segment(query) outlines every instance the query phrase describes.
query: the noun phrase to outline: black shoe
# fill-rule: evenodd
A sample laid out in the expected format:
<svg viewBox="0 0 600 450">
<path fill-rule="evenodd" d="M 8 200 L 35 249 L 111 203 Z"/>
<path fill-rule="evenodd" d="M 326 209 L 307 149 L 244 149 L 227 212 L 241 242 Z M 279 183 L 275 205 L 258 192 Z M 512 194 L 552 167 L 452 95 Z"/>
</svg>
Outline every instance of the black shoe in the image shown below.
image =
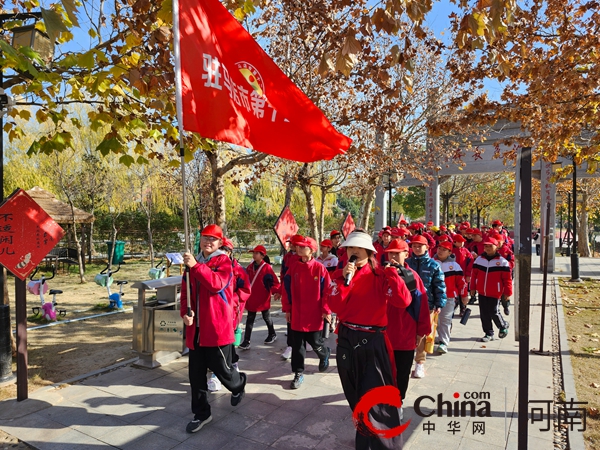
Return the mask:
<svg viewBox="0 0 600 450">
<path fill-rule="evenodd" d="M 276 334 L 271 334 L 265 339 L 264 344 L 271 344 L 275 342 L 277 338 Z"/>
<path fill-rule="evenodd" d="M 508 331 L 509 325 L 507 322 L 506 327 L 506 328 L 501 329 L 499 332 L 498 337 L 501 339 L 505 338 L 508 334 Z"/>
<path fill-rule="evenodd" d="M 510 316 L 510 311 L 508 306 L 505 306 L 504 309 L 504 314 L 508 316 L 509 314 Z"/>
<path fill-rule="evenodd" d="M 329 366 L 329 358 L 331 353 L 331 349 L 328 347 L 326 347 L 326 356 L 320 361 L 319 366 L 319 372 L 323 372 L 327 370 Z"/>
<path fill-rule="evenodd" d="M 291 389 L 298 389 L 301 385 L 303 382 L 304 378 L 302 373 L 298 372 L 297 372 L 292 382 L 291 383 Z"/>
<path fill-rule="evenodd" d="M 241 402 L 245 395 L 245 386 L 247 382 L 247 377 L 246 373 L 242 372 L 240 372 L 240 377 L 243 378 L 243 388 L 241 392 L 237 394 L 232 394 L 230 404 L 231 402 L 231 406 L 236 406 Z"/>
<path fill-rule="evenodd" d="M 208 418 L 202 421 L 201 420 L 197 420 L 195 419 L 188 423 L 187 427 L 186 428 L 186 432 L 190 433 L 194 433 L 198 431 L 205 425 L 211 422 L 212 420 L 212 416 L 209 416 Z"/>
<path fill-rule="evenodd" d="M 471 305 L 475 304 L 477 300 L 476 296 L 471 296 L 469 301 L 468 304 Z"/>
<path fill-rule="evenodd" d="M 238 347 L 239 349 L 246 350 L 250 349 L 250 341 L 244 340 Z"/>
</svg>

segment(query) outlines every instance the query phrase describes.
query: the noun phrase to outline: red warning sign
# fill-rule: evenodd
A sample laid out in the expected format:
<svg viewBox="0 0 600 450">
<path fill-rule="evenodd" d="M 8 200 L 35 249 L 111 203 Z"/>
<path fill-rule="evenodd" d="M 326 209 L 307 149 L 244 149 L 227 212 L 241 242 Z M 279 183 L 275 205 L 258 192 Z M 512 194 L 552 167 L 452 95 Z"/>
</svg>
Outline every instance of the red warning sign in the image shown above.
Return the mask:
<svg viewBox="0 0 600 450">
<path fill-rule="evenodd" d="M 21 280 L 25 280 L 27 277 L 49 252 L 64 237 L 64 231 L 23 189 L 18 189 L 0 207 L 0 263 Z"/>
<path fill-rule="evenodd" d="M 280 215 L 273 228 L 281 244 L 281 245 L 285 247 L 285 242 L 292 236 L 296 234 L 299 228 L 296 221 L 294 215 L 287 205 L 282 211 Z"/>
</svg>

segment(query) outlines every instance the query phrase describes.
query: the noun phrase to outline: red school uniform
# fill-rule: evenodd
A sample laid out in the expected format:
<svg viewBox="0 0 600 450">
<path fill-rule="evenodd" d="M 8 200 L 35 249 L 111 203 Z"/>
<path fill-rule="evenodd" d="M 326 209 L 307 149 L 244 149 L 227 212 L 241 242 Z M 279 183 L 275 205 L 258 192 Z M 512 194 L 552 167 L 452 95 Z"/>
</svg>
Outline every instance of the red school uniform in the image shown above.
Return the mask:
<svg viewBox="0 0 600 450">
<path fill-rule="evenodd" d="M 233 318 L 233 322 L 234 330 L 241 322 L 245 306 L 245 305 L 251 293 L 250 284 L 246 270 L 240 265 L 238 261 L 234 259 L 232 262 L 233 275 L 233 279 L 230 285 L 232 292 Z"/>
<path fill-rule="evenodd" d="M 233 315 L 232 299 L 228 297 L 228 289 L 233 280 L 233 275 L 231 261 L 227 255 L 221 254 L 213 257 L 206 263 L 197 263 L 184 277 L 181 288 L 181 302 L 180 313 L 181 317 L 187 314 L 187 288 L 185 280 L 186 275 L 190 275 L 191 307 L 194 312 L 194 323 L 190 327 L 185 327 L 186 335 L 186 347 L 194 349 L 194 337 L 196 328 L 199 328 L 198 345 L 202 347 L 213 347 L 227 345 L 234 342 Z"/>
<path fill-rule="evenodd" d="M 251 293 L 246 304 L 246 310 L 252 312 L 260 312 L 270 309 L 271 305 L 271 294 L 279 291 L 280 285 L 279 281 L 270 264 L 263 261 L 260 262 L 258 269 L 253 261 L 246 269 L 251 286 Z"/>
<path fill-rule="evenodd" d="M 315 260 L 312 259 L 305 263 L 299 260 L 290 267 L 283 280 L 282 299 L 282 312 L 291 312 L 291 329 L 296 331 L 311 332 L 322 330 L 323 326 L 323 314 L 330 314 L 331 310 L 328 304 L 330 281 L 329 273 L 324 266 Z"/>
</svg>

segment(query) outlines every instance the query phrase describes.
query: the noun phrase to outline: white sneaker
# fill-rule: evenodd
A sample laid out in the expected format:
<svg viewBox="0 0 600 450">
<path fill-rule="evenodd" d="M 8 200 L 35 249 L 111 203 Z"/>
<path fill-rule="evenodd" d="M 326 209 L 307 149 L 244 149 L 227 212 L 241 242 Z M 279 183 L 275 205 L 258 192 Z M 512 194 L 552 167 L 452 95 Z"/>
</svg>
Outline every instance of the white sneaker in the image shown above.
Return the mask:
<svg viewBox="0 0 600 450">
<path fill-rule="evenodd" d="M 219 391 L 222 387 L 222 385 L 220 381 L 216 376 L 217 375 L 213 374 L 212 375 L 207 384 L 208 384 L 208 390 L 212 392 Z"/>
<path fill-rule="evenodd" d="M 424 364 L 420 363 L 417 363 L 413 372 L 412 375 L 415 378 L 422 378 L 426 375 L 425 374 Z"/>
<path fill-rule="evenodd" d="M 288 346 L 285 350 L 282 355 L 281 355 L 283 359 L 287 360 L 291 358 L 292 350 L 291 346 Z"/>
<path fill-rule="evenodd" d="M 306 345 L 306 351 L 312 351 L 313 349 L 311 345 L 307 342 Z"/>
</svg>

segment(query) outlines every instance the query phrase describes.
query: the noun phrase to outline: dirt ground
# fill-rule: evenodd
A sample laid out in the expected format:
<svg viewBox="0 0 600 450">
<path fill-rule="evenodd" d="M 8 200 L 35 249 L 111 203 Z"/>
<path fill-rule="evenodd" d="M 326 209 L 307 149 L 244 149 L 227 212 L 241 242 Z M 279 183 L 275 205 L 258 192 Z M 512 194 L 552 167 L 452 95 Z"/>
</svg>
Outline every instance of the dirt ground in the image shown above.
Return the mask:
<svg viewBox="0 0 600 450">
<path fill-rule="evenodd" d="M 587 403 L 587 428 L 584 432 L 585 447 L 590 450 L 600 448 L 600 313 L 600 281 L 586 281 L 582 283 L 571 283 L 564 279 L 560 279 L 561 296 L 563 301 L 567 334 L 571 353 L 571 357 L 578 401 Z"/>
<path fill-rule="evenodd" d="M 128 284 L 124 286 L 123 293 L 124 312 L 116 314 L 27 331 L 28 351 L 28 386 L 30 393 L 43 386 L 59 382 L 97 370 L 134 357 L 132 350 L 132 305 L 137 302 L 137 290 L 130 287 L 134 282 L 149 279 L 148 271 L 151 267 L 149 261 L 127 261 L 114 276 L 114 280 L 127 280 Z M 57 308 L 64 308 L 68 312 L 62 321 L 85 317 L 109 312 L 107 289 L 94 283 L 94 277 L 106 266 L 92 265 L 86 268 L 86 284 L 81 284 L 79 276 L 74 274 L 76 268 L 71 268 L 71 273 L 59 272 L 54 279 L 48 281 L 49 288 L 63 290 L 62 294 L 57 295 Z M 32 308 L 41 305 L 39 297 L 27 292 L 27 309 L 29 319 L 33 317 Z M 0 399 L 16 398 L 16 384 L 0 388 Z M 14 280 L 9 276 L 9 288 L 13 330 L 15 326 L 14 291 Z M 46 322 L 28 320 L 28 328 L 40 325 Z M 178 266 L 171 269 L 171 275 L 179 275 Z M 115 283 L 111 286 L 112 292 L 117 292 L 118 288 Z M 13 357 L 13 370 L 16 371 L 16 359 Z M 46 301 L 51 301 L 52 297 L 46 293 Z"/>
</svg>

